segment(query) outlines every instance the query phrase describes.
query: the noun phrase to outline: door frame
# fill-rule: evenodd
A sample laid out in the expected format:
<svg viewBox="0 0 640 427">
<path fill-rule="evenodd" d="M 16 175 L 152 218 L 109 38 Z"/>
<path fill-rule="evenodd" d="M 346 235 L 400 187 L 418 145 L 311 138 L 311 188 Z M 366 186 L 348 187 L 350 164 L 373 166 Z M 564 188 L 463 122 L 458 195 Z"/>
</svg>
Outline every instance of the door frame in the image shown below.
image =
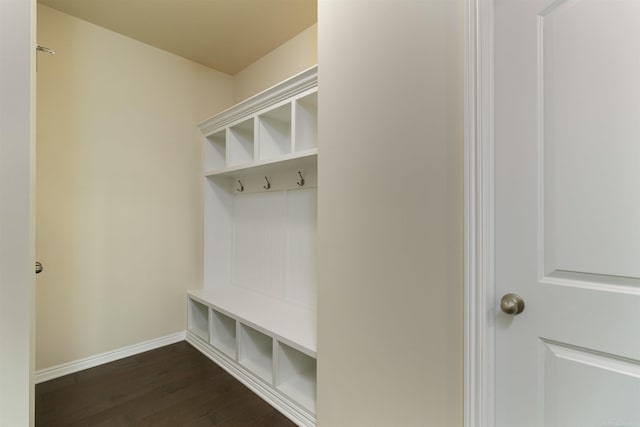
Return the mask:
<svg viewBox="0 0 640 427">
<path fill-rule="evenodd" d="M 464 314 L 464 427 L 493 427 L 495 423 L 495 333 L 494 238 L 494 170 L 493 129 L 493 0 L 464 0 L 464 198 L 465 202 L 464 215 Z"/>
<path fill-rule="evenodd" d="M 34 261 L 35 243 L 35 213 L 34 209 L 35 183 L 35 22 L 36 0 L 14 1 L 0 0 L 0 55 L 5 60 L 0 62 L 0 177 L 0 348 L 0 425 L 34 426 L 34 389 L 35 283 Z"/>
</svg>

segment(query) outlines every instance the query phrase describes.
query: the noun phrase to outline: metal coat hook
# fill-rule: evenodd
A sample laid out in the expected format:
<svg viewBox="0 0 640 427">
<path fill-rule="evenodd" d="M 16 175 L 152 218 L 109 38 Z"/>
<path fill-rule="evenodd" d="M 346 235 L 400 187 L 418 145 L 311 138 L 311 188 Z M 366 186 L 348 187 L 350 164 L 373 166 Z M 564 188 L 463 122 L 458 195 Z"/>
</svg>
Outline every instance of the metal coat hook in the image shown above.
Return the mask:
<svg viewBox="0 0 640 427">
<path fill-rule="evenodd" d="M 305 181 L 299 170 L 298 172 L 299 177 L 300 175 L 300 181 L 295 183 L 299 186 L 303 186 L 305 185 Z"/>
<path fill-rule="evenodd" d="M 46 47 L 36 44 L 36 50 L 39 51 L 52 55 L 55 55 L 55 51 L 52 50 Z"/>
<path fill-rule="evenodd" d="M 244 191 L 244 187 L 241 181 L 239 179 L 238 182 L 240 186 L 241 187 L 237 189 L 238 192 L 242 192 Z"/>
<path fill-rule="evenodd" d="M 264 177 L 267 183 L 267 185 L 265 186 L 262 187 L 267 190 L 271 188 L 271 185 L 267 177 L 266 176 Z"/>
</svg>

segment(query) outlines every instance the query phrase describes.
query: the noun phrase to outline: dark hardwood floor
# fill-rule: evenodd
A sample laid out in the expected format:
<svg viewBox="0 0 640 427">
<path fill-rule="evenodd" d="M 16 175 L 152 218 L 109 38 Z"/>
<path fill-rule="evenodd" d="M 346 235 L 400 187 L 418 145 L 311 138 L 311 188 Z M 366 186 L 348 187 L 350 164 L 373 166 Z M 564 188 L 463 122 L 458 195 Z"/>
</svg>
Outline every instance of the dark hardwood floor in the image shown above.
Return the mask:
<svg viewBox="0 0 640 427">
<path fill-rule="evenodd" d="M 85 427 L 92 426 L 163 426 L 272 427 L 290 427 L 294 424 L 206 357 L 185 342 L 172 345 L 123 359 L 36 385 L 36 427 L 71 426 Z"/>
</svg>

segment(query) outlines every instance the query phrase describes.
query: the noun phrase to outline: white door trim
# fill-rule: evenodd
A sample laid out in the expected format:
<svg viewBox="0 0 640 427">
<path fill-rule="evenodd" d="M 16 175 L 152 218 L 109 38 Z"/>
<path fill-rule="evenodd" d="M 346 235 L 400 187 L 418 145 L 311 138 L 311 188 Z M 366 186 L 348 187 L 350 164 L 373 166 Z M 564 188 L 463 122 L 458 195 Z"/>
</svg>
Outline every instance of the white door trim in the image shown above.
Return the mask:
<svg viewBox="0 0 640 427">
<path fill-rule="evenodd" d="M 465 140 L 464 144 L 465 164 L 465 207 L 464 211 L 465 231 L 465 269 L 464 378 L 464 427 L 494 427 L 495 397 L 494 310 L 495 304 L 494 267 L 493 154 L 493 0 L 465 0 L 464 26 L 465 48 L 464 68 Z"/>
<path fill-rule="evenodd" d="M 14 1 L 0 0 L 0 91 L 0 426 L 34 426 L 34 389 L 33 385 L 35 321 L 35 214 L 34 208 L 35 148 L 35 24 L 36 0 Z"/>
</svg>

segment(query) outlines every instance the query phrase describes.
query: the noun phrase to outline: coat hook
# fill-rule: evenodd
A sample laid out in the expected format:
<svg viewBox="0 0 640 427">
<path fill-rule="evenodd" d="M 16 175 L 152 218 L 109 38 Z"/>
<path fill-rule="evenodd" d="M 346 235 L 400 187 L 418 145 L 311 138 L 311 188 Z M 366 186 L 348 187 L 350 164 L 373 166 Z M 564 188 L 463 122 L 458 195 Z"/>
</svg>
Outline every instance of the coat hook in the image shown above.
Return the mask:
<svg viewBox="0 0 640 427">
<path fill-rule="evenodd" d="M 305 181 L 299 170 L 298 173 L 299 177 L 300 175 L 300 181 L 298 182 L 296 182 L 298 186 L 303 186 L 305 185 Z"/>
<path fill-rule="evenodd" d="M 52 50 L 46 47 L 36 44 L 36 50 L 39 51 L 52 55 L 56 55 L 55 51 Z"/>
<path fill-rule="evenodd" d="M 244 191 L 244 187 L 241 181 L 239 179 L 238 182 L 240 186 L 241 187 L 237 189 L 238 192 L 242 192 Z"/>
<path fill-rule="evenodd" d="M 267 177 L 265 175 L 265 179 L 267 183 L 267 185 L 265 186 L 263 186 L 263 188 L 268 190 L 269 189 L 271 188 L 271 185 Z"/>
</svg>

